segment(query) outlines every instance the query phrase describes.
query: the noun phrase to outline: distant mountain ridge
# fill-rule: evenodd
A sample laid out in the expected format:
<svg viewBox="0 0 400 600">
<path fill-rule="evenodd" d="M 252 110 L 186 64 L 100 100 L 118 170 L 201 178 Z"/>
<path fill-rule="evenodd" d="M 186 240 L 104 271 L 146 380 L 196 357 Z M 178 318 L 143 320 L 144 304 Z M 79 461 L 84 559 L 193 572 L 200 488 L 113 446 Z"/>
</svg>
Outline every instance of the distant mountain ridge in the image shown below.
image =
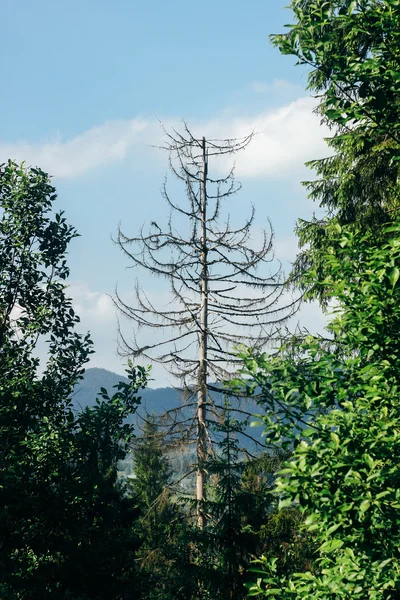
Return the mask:
<svg viewBox="0 0 400 600">
<path fill-rule="evenodd" d="M 116 391 L 114 388 L 120 381 L 127 382 L 130 380 L 123 376 L 102 368 L 90 368 L 86 370 L 84 377 L 75 387 L 72 397 L 73 407 L 77 410 L 81 410 L 89 406 L 94 406 L 96 397 L 99 397 L 101 387 L 105 388 L 111 397 Z M 160 415 L 169 410 L 172 410 L 182 406 L 182 393 L 176 389 L 171 387 L 165 388 L 146 388 L 139 393 L 142 399 L 138 412 L 132 419 L 138 429 L 140 429 L 140 419 L 139 415 L 145 412 Z M 252 399 L 246 400 L 246 410 L 252 413 L 256 414 L 262 411 Z M 261 442 L 262 427 L 253 427 L 246 432 L 253 437 L 258 438 Z M 255 447 L 246 436 L 242 436 L 241 442 L 246 448 Z M 215 394 L 216 400 L 223 404 L 223 394 Z M 237 401 L 232 404 L 237 407 Z"/>
<path fill-rule="evenodd" d="M 102 368 L 89 368 L 86 371 L 83 379 L 75 387 L 72 397 L 72 401 L 75 408 L 79 410 L 95 404 L 96 397 L 99 397 L 101 387 L 105 388 L 111 397 L 116 391 L 115 387 L 120 382 L 130 382 L 127 378 L 123 376 Z M 179 391 L 171 387 L 154 389 L 149 387 L 142 390 L 138 394 L 142 399 L 141 405 L 145 407 L 148 412 L 155 412 L 155 414 L 160 414 L 167 410 L 174 408 L 180 405 L 181 400 Z"/>
<path fill-rule="evenodd" d="M 95 406 L 96 397 L 99 397 L 101 387 L 105 388 L 111 397 L 117 390 L 113 388 L 121 381 L 128 382 L 127 378 L 105 369 L 99 368 L 90 368 L 85 371 L 84 377 L 75 387 L 72 397 L 73 407 L 79 411 L 86 407 Z M 140 390 L 141 402 L 136 413 L 132 416 L 132 421 L 135 427 L 135 434 L 140 437 L 141 424 L 146 412 L 160 415 L 169 410 L 175 409 L 182 406 L 182 393 L 171 387 L 165 388 L 147 388 Z M 194 494 L 195 480 L 193 473 L 185 478 L 184 475 L 189 472 L 196 460 L 196 448 L 192 445 L 167 451 L 174 479 L 180 482 L 179 486 L 182 492 L 190 495 Z M 262 442 L 261 436 L 263 427 L 247 427 L 244 435 L 239 434 L 239 444 L 254 455 L 260 452 L 261 446 L 255 444 L 250 438 L 255 438 Z M 126 458 L 119 463 L 119 476 L 123 478 L 135 477 L 132 454 L 128 454 Z M 262 411 L 253 400 L 246 400 L 246 411 L 258 413 Z M 216 394 L 216 401 L 223 405 L 223 394 Z M 236 417 L 241 420 L 242 415 L 236 412 Z M 215 441 L 219 436 L 211 434 Z M 194 412 L 186 413 L 185 418 Z M 185 407 L 182 412 L 185 414 Z"/>
</svg>

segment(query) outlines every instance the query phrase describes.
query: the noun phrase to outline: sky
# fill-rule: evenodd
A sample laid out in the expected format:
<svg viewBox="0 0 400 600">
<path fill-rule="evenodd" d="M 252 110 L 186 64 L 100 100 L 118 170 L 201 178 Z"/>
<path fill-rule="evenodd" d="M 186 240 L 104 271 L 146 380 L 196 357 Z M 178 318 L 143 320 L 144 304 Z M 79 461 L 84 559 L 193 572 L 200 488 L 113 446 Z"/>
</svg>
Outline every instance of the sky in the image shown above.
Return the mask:
<svg viewBox="0 0 400 600">
<path fill-rule="evenodd" d="M 286 0 L 252 0 L 246 3 L 235 0 L 204 0 L 199 4 L 180 0 L 112 0 L 71 0 L 65 2 L 50 0 L 3 0 L 0 60 L 2 91 L 0 98 L 0 162 L 9 158 L 39 167 L 51 174 L 58 193 L 55 209 L 63 211 L 82 236 L 71 242 L 68 259 L 71 270 L 69 293 L 81 318 L 80 331 L 90 330 L 96 352 L 89 365 L 123 373 L 125 360 L 118 357 L 116 311 L 110 298 L 116 287 L 130 299 L 136 278 L 154 294 L 164 294 L 163 282 L 133 270 L 113 241 L 119 222 L 123 231 L 132 236 L 156 215 L 159 225 L 169 217 L 160 190 L 168 170 L 168 155 L 157 147 L 163 143 L 162 123 L 167 130 L 182 127 L 183 119 L 197 136 L 240 137 L 254 130 L 258 133 L 246 151 L 236 157 L 236 176 L 244 186 L 230 208 L 234 218 L 240 218 L 253 202 L 260 228 L 270 218 L 274 227 L 276 254 L 287 266 L 298 250 L 293 230 L 297 218 L 310 218 L 315 209 L 300 181 L 314 177 L 303 162 L 328 155 L 324 137 L 328 134 L 312 111 L 317 101 L 306 92 L 307 72 L 296 65 L 293 57 L 281 56 L 269 41 L 268 34 L 281 32 L 292 19 Z M 316 306 L 310 304 L 302 309 L 299 321 L 312 330 L 322 330 L 324 319 Z M 174 383 L 162 369 L 154 368 L 152 388 Z M 185 202 L 185 194 L 174 187 L 178 200 Z M 129 323 L 123 331 L 129 337 Z"/>
</svg>

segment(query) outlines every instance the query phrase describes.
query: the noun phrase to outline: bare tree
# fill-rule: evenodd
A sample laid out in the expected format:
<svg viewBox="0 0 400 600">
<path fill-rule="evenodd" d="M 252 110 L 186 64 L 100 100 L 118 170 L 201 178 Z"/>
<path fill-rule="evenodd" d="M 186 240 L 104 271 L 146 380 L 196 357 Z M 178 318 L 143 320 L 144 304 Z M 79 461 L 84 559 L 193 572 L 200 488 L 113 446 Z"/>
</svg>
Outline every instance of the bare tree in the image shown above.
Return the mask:
<svg viewBox="0 0 400 600">
<path fill-rule="evenodd" d="M 271 274 L 271 266 L 276 264 L 272 248 L 273 232 L 271 224 L 262 233 L 258 249 L 254 248 L 251 237 L 255 220 L 254 206 L 242 227 L 233 228 L 228 215 L 221 224 L 222 202 L 238 192 L 241 186 L 235 182 L 233 167 L 225 177 L 210 176 L 208 160 L 245 149 L 254 135 L 241 139 L 210 140 L 195 138 L 185 123 L 184 132 L 165 133 L 167 137 L 166 149 L 169 153 L 170 170 L 186 187 L 187 207 L 172 201 L 165 182 L 161 192 L 171 210 L 168 225 L 163 229 L 154 220 L 147 232 L 143 227 L 137 236 L 132 238 L 125 235 L 119 226 L 116 242 L 135 265 L 170 281 L 171 308 L 155 305 L 136 281 L 136 306 L 129 306 L 116 290 L 115 304 L 121 313 L 136 323 L 137 327 L 132 341 L 128 341 L 119 324 L 120 351 L 123 356 L 143 357 L 162 364 L 189 390 L 195 391 L 197 398 L 195 415 L 197 464 L 196 489 L 198 524 L 202 528 L 206 521 L 201 507 L 204 499 L 205 468 L 210 440 L 207 430 L 206 411 L 215 409 L 208 391 L 216 388 L 216 384 L 231 377 L 237 362 L 233 348 L 241 343 L 260 350 L 271 340 L 279 324 L 292 315 L 296 307 L 296 302 L 284 302 L 283 294 L 285 289 L 280 263 Z M 167 339 L 144 345 L 138 342 L 137 332 L 142 327 L 169 332 Z M 189 225 L 187 234 L 176 231 L 172 215 L 183 217 Z"/>
</svg>

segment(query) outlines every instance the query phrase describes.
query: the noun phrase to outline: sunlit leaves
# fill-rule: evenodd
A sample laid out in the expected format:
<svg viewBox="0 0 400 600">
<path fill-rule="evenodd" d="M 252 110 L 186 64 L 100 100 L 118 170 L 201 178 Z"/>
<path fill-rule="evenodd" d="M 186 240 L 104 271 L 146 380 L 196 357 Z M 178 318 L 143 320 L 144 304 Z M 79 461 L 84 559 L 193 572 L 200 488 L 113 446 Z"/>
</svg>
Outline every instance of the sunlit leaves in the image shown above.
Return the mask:
<svg viewBox="0 0 400 600">
<path fill-rule="evenodd" d="M 400 205 L 399 168 L 400 146 L 400 12 L 397 0 L 293 0 L 290 5 L 294 18 L 286 33 L 271 36 L 272 41 L 282 53 L 293 55 L 308 70 L 308 88 L 318 99 L 317 110 L 331 131 L 329 155 L 307 163 L 317 174 L 305 184 L 311 198 L 328 211 L 324 218 L 298 222 L 299 245 L 302 249 L 291 277 L 307 291 L 309 297 L 317 297 L 326 306 L 325 288 L 322 283 L 325 279 L 325 257 L 329 247 L 330 235 L 327 225 L 333 221 L 347 225 L 353 224 L 357 232 L 372 229 L 377 237 L 381 235 L 381 226 L 391 218 Z M 303 274 L 311 268 L 316 272 L 321 285 L 310 288 Z M 391 277 L 396 280 L 396 271 L 392 271 Z"/>
<path fill-rule="evenodd" d="M 266 571 L 251 587 L 251 594 L 283 599 L 378 600 L 395 598 L 400 581 L 400 413 L 398 408 L 400 395 L 400 347 L 399 343 L 400 301 L 397 266 L 400 262 L 399 223 L 395 222 L 383 230 L 385 242 L 379 243 L 373 233 L 356 234 L 350 227 L 330 227 L 331 250 L 326 257 L 325 291 L 335 303 L 336 309 L 328 329 L 335 334 L 331 340 L 310 336 L 295 338 L 275 356 L 241 354 L 245 364 L 243 375 L 260 388 L 265 417 L 267 443 L 286 443 L 295 449 L 282 471 L 276 487 L 281 506 L 298 505 L 305 515 L 304 526 L 319 542 L 317 569 L 289 577 L 279 577 L 266 559 L 261 559 Z M 315 272 L 307 275 L 315 285 L 320 285 Z M 247 359 L 252 361 L 250 370 L 245 367 Z"/>
</svg>

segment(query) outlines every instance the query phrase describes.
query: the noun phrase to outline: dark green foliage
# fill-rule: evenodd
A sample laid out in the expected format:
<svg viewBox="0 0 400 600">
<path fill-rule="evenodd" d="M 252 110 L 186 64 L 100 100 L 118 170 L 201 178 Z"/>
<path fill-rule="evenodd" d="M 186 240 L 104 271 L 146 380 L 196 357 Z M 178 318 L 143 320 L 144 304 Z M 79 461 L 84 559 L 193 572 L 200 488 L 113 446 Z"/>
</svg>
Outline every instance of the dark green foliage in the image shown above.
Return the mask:
<svg viewBox="0 0 400 600">
<path fill-rule="evenodd" d="M 196 597 L 197 589 L 197 569 L 191 562 L 191 526 L 187 524 L 187 518 L 171 487 L 172 475 L 171 468 L 165 452 L 165 441 L 157 425 L 156 419 L 154 415 L 147 417 L 142 430 L 142 435 L 134 440 L 133 449 L 134 476 L 130 484 L 130 490 L 135 504 L 139 507 L 141 515 L 134 529 L 142 543 L 137 557 L 140 573 L 140 597 L 144 600 L 168 600 L 174 598 L 178 600 L 185 600 Z"/>
<path fill-rule="evenodd" d="M 125 419 L 136 409 L 138 389 L 146 383 L 146 374 L 143 369 L 129 369 L 129 383 L 121 383 L 116 394 L 110 400 L 105 393 L 95 407 L 76 415 L 72 410 L 70 398 L 74 386 L 84 372 L 84 365 L 92 351 L 90 338 L 74 332 L 79 319 L 74 313 L 63 282 L 69 274 L 65 256 L 68 244 L 77 234 L 60 213 L 52 217 L 51 208 L 56 192 L 45 172 L 9 163 L 0 167 L 0 202 L 2 211 L 0 225 L 0 505 L 0 596 L 8 600 L 33 600 L 60 599 L 80 600 L 136 598 L 133 553 L 138 545 L 131 528 L 137 517 L 137 512 L 116 478 L 118 460 L 124 456 L 132 431 Z M 42 334 L 49 342 L 48 357 L 41 376 L 37 374 L 39 362 L 33 353 Z"/>
<path fill-rule="evenodd" d="M 297 231 L 302 251 L 297 259 L 292 278 L 305 287 L 300 275 L 309 268 L 316 269 L 319 281 L 325 278 L 325 255 L 330 243 L 329 223 L 335 222 L 340 225 L 353 226 L 355 231 L 369 229 L 377 243 L 380 239 L 383 224 L 388 222 L 399 206 L 400 112 L 400 10 L 399 0 L 293 0 L 291 4 L 294 20 L 287 34 L 272 36 L 272 41 L 283 53 L 295 55 L 300 63 L 310 67 L 308 88 L 316 93 L 319 100 L 318 111 L 324 120 L 332 129 L 333 135 L 328 142 L 334 155 L 308 163 L 316 172 L 317 180 L 306 183 L 310 196 L 328 211 L 322 220 L 299 221 Z M 314 288 L 308 292 L 324 302 L 324 287 Z"/>
<path fill-rule="evenodd" d="M 246 549 L 243 544 L 242 521 L 244 512 L 240 490 L 241 476 L 244 465 L 240 461 L 240 451 L 237 436 L 244 428 L 231 414 L 230 406 L 226 401 L 224 420 L 222 424 L 215 423 L 214 428 L 222 437 L 218 443 L 214 457 L 209 462 L 207 469 L 211 476 L 211 484 L 206 505 L 209 518 L 206 534 L 209 539 L 210 547 L 214 555 L 214 589 L 215 598 L 225 598 L 238 599 L 243 598 L 243 568 L 246 563 Z"/>
<path fill-rule="evenodd" d="M 147 417 L 142 430 L 142 435 L 133 442 L 133 455 L 134 477 L 131 481 L 132 492 L 137 503 L 141 508 L 145 516 L 143 520 L 143 527 L 147 527 L 149 534 L 148 541 L 153 538 L 153 534 L 157 537 L 156 528 L 161 521 L 168 523 L 169 517 L 167 513 L 171 510 L 168 505 L 169 493 L 169 486 L 171 482 L 171 469 L 162 447 L 163 442 L 154 415 Z M 157 546 L 157 540 L 154 540 L 154 546 Z"/>
<path fill-rule="evenodd" d="M 226 403 L 224 421 L 215 425 L 215 437 L 219 440 L 214 456 L 207 464 L 207 472 L 211 475 L 205 508 L 208 523 L 203 531 L 193 532 L 192 539 L 197 551 L 196 563 L 200 588 L 205 596 L 217 600 L 240 600 L 246 597 L 245 583 L 253 580 L 248 571 L 253 560 L 261 554 L 272 556 L 279 555 L 279 571 L 288 573 L 310 562 L 313 550 L 309 535 L 300 535 L 301 514 L 296 508 L 278 513 L 278 498 L 273 491 L 275 475 L 285 456 L 263 453 L 256 457 L 247 456 L 239 447 L 238 436 L 245 426 L 233 416 L 234 411 Z"/>
</svg>

